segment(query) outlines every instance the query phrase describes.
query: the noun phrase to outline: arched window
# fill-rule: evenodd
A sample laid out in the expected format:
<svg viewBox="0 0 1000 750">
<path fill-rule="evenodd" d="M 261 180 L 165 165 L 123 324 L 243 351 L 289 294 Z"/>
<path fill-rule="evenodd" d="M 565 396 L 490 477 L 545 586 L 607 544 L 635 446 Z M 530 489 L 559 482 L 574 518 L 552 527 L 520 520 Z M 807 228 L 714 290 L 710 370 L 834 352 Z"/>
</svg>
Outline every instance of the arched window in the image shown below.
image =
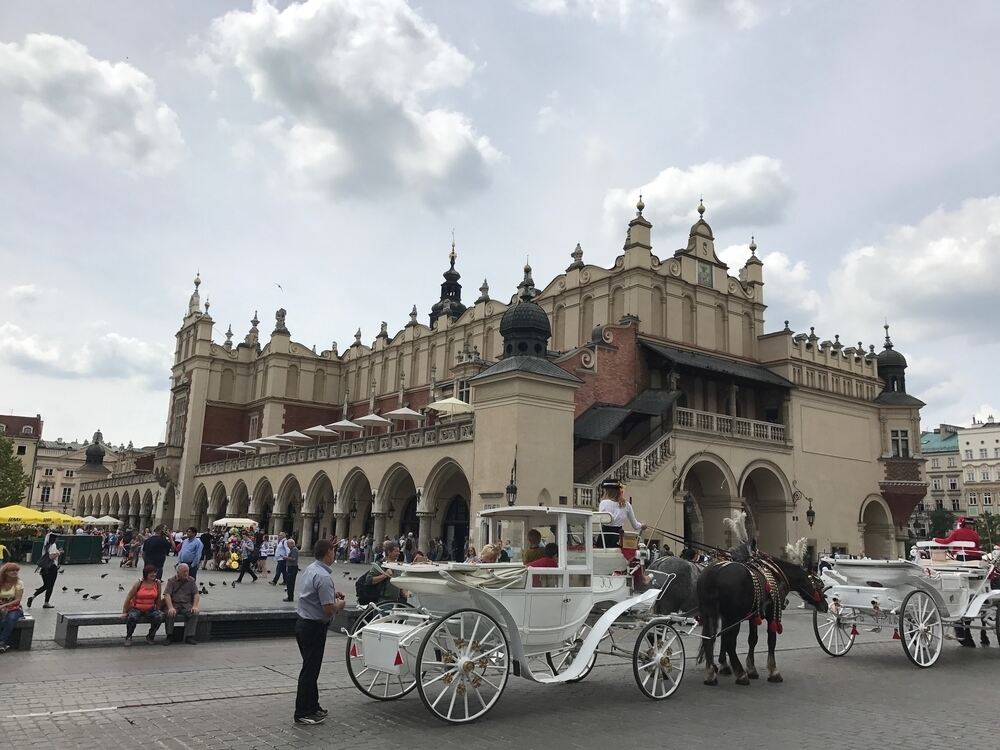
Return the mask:
<svg viewBox="0 0 1000 750">
<path fill-rule="evenodd" d="M 715 309 L 715 347 L 717 351 L 728 352 L 728 333 L 727 328 L 728 324 L 726 311 L 721 305 L 717 305 Z"/>
<path fill-rule="evenodd" d="M 756 331 L 753 319 L 749 313 L 744 313 L 744 329 L 743 342 L 744 356 L 750 358 L 754 358 L 756 339 Z"/>
<path fill-rule="evenodd" d="M 695 344 L 695 301 L 689 296 L 685 295 L 682 300 L 682 342 L 690 344 Z"/>
<path fill-rule="evenodd" d="M 651 301 L 651 310 L 650 333 L 657 336 L 664 336 L 665 303 L 663 290 L 658 287 L 652 290 Z"/>
<path fill-rule="evenodd" d="M 235 378 L 233 369 L 228 368 L 224 368 L 221 374 L 219 394 L 219 400 L 229 402 L 233 400 L 234 392 L 234 382 Z"/>
<path fill-rule="evenodd" d="M 299 368 L 295 365 L 290 365 L 287 371 L 286 390 L 286 397 L 291 398 L 299 398 Z"/>
<path fill-rule="evenodd" d="M 313 401 L 318 402 L 322 402 L 326 401 L 326 374 L 324 370 L 319 369 L 315 372 L 313 384 Z"/>
<path fill-rule="evenodd" d="M 563 305 L 559 305 L 554 308 L 552 325 L 553 341 L 553 348 L 557 351 L 561 351 L 566 348 L 565 335 L 565 309 Z"/>
<path fill-rule="evenodd" d="M 584 343 L 591 341 L 592 330 L 594 327 L 594 303 L 593 298 L 588 296 L 584 298 L 581 305 L 580 328 L 580 333 L 579 342 Z"/>
<path fill-rule="evenodd" d="M 619 323 L 624 316 L 625 312 L 624 307 L 624 289 L 620 287 L 616 287 L 612 292 L 610 304 L 610 317 L 609 322 L 613 324 Z"/>
<path fill-rule="evenodd" d="M 495 351 L 494 330 L 492 327 L 487 327 L 484 336 L 484 344 L 482 354 L 484 358 L 491 360 L 497 356 L 497 352 Z"/>
</svg>

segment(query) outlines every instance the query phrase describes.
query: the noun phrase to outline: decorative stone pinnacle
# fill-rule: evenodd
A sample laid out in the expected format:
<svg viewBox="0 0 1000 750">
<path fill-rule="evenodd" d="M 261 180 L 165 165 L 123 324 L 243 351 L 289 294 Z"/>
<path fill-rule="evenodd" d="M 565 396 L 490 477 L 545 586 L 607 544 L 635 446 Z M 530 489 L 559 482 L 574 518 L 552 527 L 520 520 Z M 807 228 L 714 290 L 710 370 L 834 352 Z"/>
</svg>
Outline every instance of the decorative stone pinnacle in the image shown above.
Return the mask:
<svg viewBox="0 0 1000 750">
<path fill-rule="evenodd" d="M 201 283 L 200 274 L 200 270 L 196 272 L 196 275 L 194 279 L 194 283 L 195 291 L 197 291 Z"/>
<path fill-rule="evenodd" d="M 785 319 L 784 324 L 784 331 L 788 332 L 792 332 L 789 325 L 790 321 Z"/>
<path fill-rule="evenodd" d="M 697 210 L 701 218 L 703 218 L 706 209 L 705 208 L 702 197 L 700 197 L 698 206 Z"/>
<path fill-rule="evenodd" d="M 889 325 L 886 321 L 884 328 L 886 333 L 885 338 L 885 349 L 893 349 L 893 345 L 890 338 L 889 331 Z"/>
<path fill-rule="evenodd" d="M 452 235 L 451 250 L 449 254 L 449 259 L 451 268 L 453 269 L 455 265 L 457 257 L 455 240 L 454 229 L 452 231 Z"/>
<path fill-rule="evenodd" d="M 251 324 L 252 328 L 256 329 L 260 322 L 258 318 L 258 312 L 256 309 L 254 315 L 251 320 Z"/>
<path fill-rule="evenodd" d="M 406 327 L 411 327 L 417 325 L 417 320 L 418 314 L 416 305 L 414 304 L 411 309 L 409 316 L 409 320 Z"/>
<path fill-rule="evenodd" d="M 567 269 L 567 271 L 577 268 L 582 268 L 584 264 L 582 259 L 583 257 L 583 251 L 580 243 L 577 243 L 571 254 L 571 257 L 573 261 Z"/>
<path fill-rule="evenodd" d="M 380 327 L 380 331 L 378 335 L 379 338 L 388 338 L 387 325 L 387 321 L 382 321 Z"/>
<path fill-rule="evenodd" d="M 489 287 L 488 282 L 485 277 L 483 283 L 479 289 L 480 293 L 480 297 L 476 301 L 476 303 L 485 302 L 490 301 L 489 292 Z"/>
<path fill-rule="evenodd" d="M 226 339 L 226 344 L 231 344 L 233 333 L 231 323 L 227 328 L 225 333 Z"/>
<path fill-rule="evenodd" d="M 754 236 L 752 234 L 751 241 L 749 248 L 750 250 L 752 255 L 755 255 L 757 247 Z"/>
<path fill-rule="evenodd" d="M 642 213 L 645 207 L 645 204 L 642 197 L 642 195 L 640 192 L 638 201 L 636 205 L 637 213 L 637 217 L 642 217 Z"/>
<path fill-rule="evenodd" d="M 206 297 L 205 308 L 205 312 L 206 316 L 208 316 L 210 307 L 210 297 Z"/>
<path fill-rule="evenodd" d="M 354 337 L 355 339 L 355 345 L 359 345 L 361 344 L 362 332 L 360 327 L 359 327 L 356 332 Z"/>
</svg>

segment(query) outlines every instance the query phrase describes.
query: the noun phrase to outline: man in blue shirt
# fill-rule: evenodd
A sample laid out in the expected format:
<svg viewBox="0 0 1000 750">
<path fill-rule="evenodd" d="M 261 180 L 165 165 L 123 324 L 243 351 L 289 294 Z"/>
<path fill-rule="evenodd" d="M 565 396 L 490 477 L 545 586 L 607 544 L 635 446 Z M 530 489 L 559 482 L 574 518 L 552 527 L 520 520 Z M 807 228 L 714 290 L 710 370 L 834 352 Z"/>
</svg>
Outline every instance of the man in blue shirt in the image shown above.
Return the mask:
<svg viewBox="0 0 1000 750">
<path fill-rule="evenodd" d="M 280 532 L 278 541 L 275 550 L 275 559 L 276 563 L 274 576 L 270 583 L 275 587 L 277 584 L 280 577 L 283 583 L 286 583 L 286 578 L 287 560 L 289 550 L 285 532 Z"/>
<path fill-rule="evenodd" d="M 303 663 L 298 679 L 294 718 L 295 722 L 301 724 L 319 724 L 326 720 L 328 712 L 319 705 L 318 680 L 323 661 L 329 624 L 334 615 L 346 606 L 344 594 L 336 592 L 332 577 L 332 565 L 335 555 L 335 548 L 331 540 L 323 539 L 316 544 L 314 551 L 315 561 L 303 571 L 297 606 L 296 639 Z"/>
<path fill-rule="evenodd" d="M 203 543 L 198 537 L 198 530 L 194 527 L 189 527 L 186 531 L 186 538 L 183 542 L 180 550 L 178 554 L 178 563 L 183 563 L 188 565 L 191 578 L 196 578 L 198 567 L 201 561 L 203 553 Z"/>
</svg>

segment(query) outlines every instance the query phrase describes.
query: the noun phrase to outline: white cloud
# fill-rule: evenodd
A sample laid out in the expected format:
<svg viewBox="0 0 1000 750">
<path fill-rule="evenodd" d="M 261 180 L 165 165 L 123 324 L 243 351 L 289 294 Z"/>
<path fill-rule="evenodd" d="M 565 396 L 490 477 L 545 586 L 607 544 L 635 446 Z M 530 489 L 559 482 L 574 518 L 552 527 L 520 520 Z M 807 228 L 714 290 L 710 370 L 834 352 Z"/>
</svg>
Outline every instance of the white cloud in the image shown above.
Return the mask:
<svg viewBox="0 0 1000 750">
<path fill-rule="evenodd" d="M 791 4 L 769 0 L 650 0 L 522 0 L 521 5 L 531 12 L 543 15 L 587 17 L 598 23 L 613 23 L 625 29 L 633 21 L 671 36 L 686 31 L 689 27 L 703 23 L 725 23 L 740 29 L 749 29 L 755 27 L 775 12 L 786 12 Z"/>
<path fill-rule="evenodd" d="M 185 145 L 173 110 L 157 98 L 154 82 L 145 74 L 128 63 L 100 60 L 90 55 L 86 47 L 76 41 L 48 34 L 28 34 L 22 43 L 0 43 L 0 97 L 7 96 L 19 103 L 23 125 L 28 130 L 36 130 L 52 138 L 61 148 L 78 155 L 94 153 L 104 161 L 132 172 L 150 174 L 166 172 L 176 165 L 185 152 Z"/>
<path fill-rule="evenodd" d="M 20 370 L 56 378 L 74 379 L 79 378 L 124 379 L 136 378 L 151 386 L 160 386 L 168 376 L 172 353 L 165 345 L 152 344 L 112 332 L 104 333 L 73 347 L 58 343 L 43 342 L 39 337 L 10 322 L 0 324 L 0 359 Z"/>
<path fill-rule="evenodd" d="M 786 315 L 797 313 L 808 317 L 815 316 L 822 304 L 822 297 L 815 289 L 811 288 L 811 272 L 806 262 L 801 260 L 793 263 L 786 254 L 778 251 L 762 252 L 758 251 L 758 255 L 764 263 L 765 277 L 764 300 L 767 305 Z M 730 267 L 730 274 L 736 276 L 751 254 L 746 245 L 733 245 L 716 252 L 718 256 Z"/>
<path fill-rule="evenodd" d="M 736 162 L 710 161 L 687 168 L 667 167 L 647 183 L 628 189 L 617 188 L 608 191 L 604 200 L 605 219 L 609 227 L 618 227 L 623 217 L 631 214 L 640 192 L 647 207 L 645 215 L 655 224 L 666 224 L 670 226 L 688 226 L 697 219 L 697 197 L 702 194 L 709 212 L 706 217 L 710 221 L 717 219 L 727 226 L 768 225 L 780 220 L 792 192 L 780 160 L 756 154 Z"/>
<path fill-rule="evenodd" d="M 16 302 L 33 302 L 37 300 L 39 296 L 39 288 L 34 284 L 14 285 L 8 289 L 7 296 Z"/>
<path fill-rule="evenodd" d="M 215 60 L 235 68 L 244 77 L 255 99 L 280 113 L 260 127 L 263 135 L 282 154 L 288 175 L 295 184 L 340 198 L 362 195 L 418 194 L 428 203 L 437 204 L 488 184 L 491 166 L 502 157 L 485 136 L 478 135 L 466 115 L 437 105 L 442 93 L 465 85 L 475 69 L 472 62 L 440 36 L 439 30 L 401 0 L 305 0 L 280 10 L 265 0 L 257 0 L 251 11 L 232 11 L 213 21 L 208 49 Z"/>
</svg>

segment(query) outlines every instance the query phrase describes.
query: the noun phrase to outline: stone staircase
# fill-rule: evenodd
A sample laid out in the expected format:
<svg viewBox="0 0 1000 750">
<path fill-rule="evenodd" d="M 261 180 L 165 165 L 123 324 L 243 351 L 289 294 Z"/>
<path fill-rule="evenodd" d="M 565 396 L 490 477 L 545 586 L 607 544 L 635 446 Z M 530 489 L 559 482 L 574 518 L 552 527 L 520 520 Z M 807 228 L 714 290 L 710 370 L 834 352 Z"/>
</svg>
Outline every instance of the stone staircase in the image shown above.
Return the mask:
<svg viewBox="0 0 1000 750">
<path fill-rule="evenodd" d="M 596 509 L 600 495 L 600 484 L 610 477 L 626 483 L 633 481 L 650 479 L 673 455 L 673 434 L 669 433 L 657 439 L 638 455 L 625 455 L 594 479 L 586 483 L 574 483 L 573 488 L 573 506 Z"/>
</svg>

